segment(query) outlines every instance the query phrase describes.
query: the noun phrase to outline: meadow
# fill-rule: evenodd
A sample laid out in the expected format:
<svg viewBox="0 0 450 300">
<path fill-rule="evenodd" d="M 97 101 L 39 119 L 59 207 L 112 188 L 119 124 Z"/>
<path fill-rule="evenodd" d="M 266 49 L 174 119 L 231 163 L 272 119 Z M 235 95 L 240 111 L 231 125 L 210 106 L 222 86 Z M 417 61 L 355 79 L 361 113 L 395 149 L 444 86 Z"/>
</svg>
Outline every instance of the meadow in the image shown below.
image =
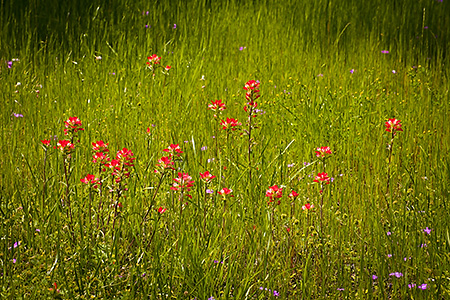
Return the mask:
<svg viewBox="0 0 450 300">
<path fill-rule="evenodd" d="M 325 0 L 183 1 L 102 0 L 84 1 L 0 1 L 0 96 L 1 106 L 0 207 L 0 299 L 446 299 L 450 298 L 450 217 L 448 204 L 450 189 L 449 54 L 450 44 L 450 2 L 443 0 L 390 1 Z"/>
</svg>

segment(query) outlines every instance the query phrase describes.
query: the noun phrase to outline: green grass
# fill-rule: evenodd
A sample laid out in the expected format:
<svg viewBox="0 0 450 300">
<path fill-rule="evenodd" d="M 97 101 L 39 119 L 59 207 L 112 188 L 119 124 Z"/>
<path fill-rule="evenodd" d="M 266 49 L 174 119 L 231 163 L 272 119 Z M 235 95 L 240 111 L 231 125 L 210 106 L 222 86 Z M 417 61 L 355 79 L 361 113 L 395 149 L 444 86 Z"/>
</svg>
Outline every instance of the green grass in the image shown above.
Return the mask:
<svg viewBox="0 0 450 300">
<path fill-rule="evenodd" d="M 444 299 L 450 296 L 450 242 L 448 206 L 450 170 L 449 91 L 450 7 L 446 1 L 371 1 L 284 1 L 277 3 L 266 1 L 162 1 L 152 7 L 145 1 L 51 1 L 36 1 L 0 2 L 0 67 L 1 135 L 0 248 L 1 298 L 124 299 L 275 299 Z M 109 171 L 103 173 L 101 194 L 79 181 L 88 174 L 100 175 L 97 165 L 92 164 L 92 142 L 102 140 L 109 143 L 110 157 L 126 146 L 137 160 L 117 192 Z M 252 79 L 261 81 L 257 108 L 265 113 L 252 119 L 252 150 L 249 163 L 245 83 Z M 65 163 L 60 150 L 52 148 L 64 137 L 64 120 L 77 115 L 84 129 L 74 140 L 75 150 Z M 153 172 L 169 144 L 179 144 L 183 153 L 163 179 Z M 178 172 L 188 173 L 194 181 L 190 198 L 170 189 Z M 156 53 L 163 63 L 172 66 L 168 76 L 146 68 L 147 57 Z M 273 185 L 284 188 L 280 204 L 267 204 L 266 190 Z M 384 125 L 390 117 L 401 120 L 403 130 L 392 140 Z M 220 119 L 237 118 L 243 125 L 228 135 L 220 126 Z M 215 119 L 207 104 L 221 98 L 228 108 Z M 324 163 L 314 155 L 315 148 L 329 145 L 333 153 Z M 322 171 L 335 179 L 323 189 L 312 181 Z M 198 173 L 208 171 L 217 177 L 206 187 Z M 225 200 L 216 193 L 226 186 L 234 191 Z M 41 142 L 50 138 L 52 146 L 46 152 Z M 301 210 L 307 202 L 316 206 L 309 212 Z M 427 283 L 426 291 L 407 285 Z M 287 196 L 293 189 L 300 195 L 293 201 Z M 162 215 L 156 211 L 160 206 L 168 209 Z M 397 272 L 404 274 L 398 278 L 389 274 Z M 389 144 L 393 155 L 389 164 Z"/>
</svg>

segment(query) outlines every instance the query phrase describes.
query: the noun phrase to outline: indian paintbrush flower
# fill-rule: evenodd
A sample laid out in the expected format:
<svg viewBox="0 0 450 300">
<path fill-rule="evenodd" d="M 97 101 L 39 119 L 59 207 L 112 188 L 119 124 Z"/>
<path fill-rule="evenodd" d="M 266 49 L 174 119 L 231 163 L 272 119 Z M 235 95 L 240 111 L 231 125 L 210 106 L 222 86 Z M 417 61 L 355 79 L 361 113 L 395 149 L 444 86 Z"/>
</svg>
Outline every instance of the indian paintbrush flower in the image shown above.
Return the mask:
<svg viewBox="0 0 450 300">
<path fill-rule="evenodd" d="M 314 182 L 329 184 L 330 182 L 330 178 L 329 178 L 327 173 L 323 172 L 324 173 L 318 173 L 314 180 Z"/>
<path fill-rule="evenodd" d="M 214 113 L 214 117 L 217 117 L 217 113 L 218 111 L 220 112 L 226 109 L 225 102 L 224 104 L 220 98 L 219 100 L 211 101 L 211 104 L 208 104 L 208 109 L 212 110 Z"/>
<path fill-rule="evenodd" d="M 70 134 L 68 133 L 75 134 L 79 131 L 83 131 L 85 130 L 81 127 L 82 125 L 82 124 L 78 117 L 69 117 L 64 123 L 66 128 L 64 130 L 65 135 L 66 135 Z"/>
<path fill-rule="evenodd" d="M 276 185 L 270 187 L 266 190 L 266 192 L 265 196 L 269 198 L 268 204 L 269 202 L 269 204 L 274 201 L 274 197 L 278 199 L 282 197 L 282 188 L 280 188 Z M 278 206 L 280 203 L 279 199 L 277 202 Z"/>
<path fill-rule="evenodd" d="M 401 121 L 394 118 L 393 119 L 389 119 L 385 124 L 387 133 L 388 132 L 390 132 L 394 135 L 399 131 L 403 131 L 403 129 L 401 127 Z"/>
<path fill-rule="evenodd" d="M 231 189 L 224 187 L 226 188 L 222 188 L 219 192 L 218 190 L 218 194 L 219 194 L 224 197 L 227 195 L 231 194 L 233 191 Z"/>
<path fill-rule="evenodd" d="M 222 129 L 226 130 L 228 129 L 232 129 L 230 130 L 234 131 L 238 128 L 236 127 L 242 125 L 237 119 L 229 118 L 227 118 L 226 121 L 222 120 L 221 121 Z"/>
<path fill-rule="evenodd" d="M 205 171 L 204 173 L 200 173 L 200 175 L 201 179 L 205 181 L 205 183 L 210 183 L 212 179 L 216 178 L 216 176 L 213 176 L 213 175 L 208 172 L 210 171 Z"/>
<path fill-rule="evenodd" d="M 179 146 L 179 144 L 172 144 L 167 148 L 162 150 L 165 152 L 169 153 L 169 157 L 172 157 L 173 155 L 180 156 L 181 152 L 182 154 L 183 152 Z"/>
<path fill-rule="evenodd" d="M 178 172 L 178 177 L 173 179 L 175 181 L 170 189 L 176 191 L 180 191 L 184 192 L 185 191 L 189 192 L 194 182 L 191 177 L 188 173 L 184 173 Z M 188 198 L 192 198 L 192 196 L 187 194 Z"/>
<path fill-rule="evenodd" d="M 94 175 L 90 174 L 89 174 L 85 176 L 86 177 L 80 179 L 80 181 L 86 184 L 87 184 L 91 185 L 94 189 L 98 188 L 98 185 L 101 184 L 100 179 L 95 177 Z"/>
<path fill-rule="evenodd" d="M 332 152 L 329 146 L 325 146 L 327 147 L 320 147 L 316 149 L 315 153 L 317 157 L 323 158 L 327 157 L 327 156 L 332 154 Z"/>
</svg>

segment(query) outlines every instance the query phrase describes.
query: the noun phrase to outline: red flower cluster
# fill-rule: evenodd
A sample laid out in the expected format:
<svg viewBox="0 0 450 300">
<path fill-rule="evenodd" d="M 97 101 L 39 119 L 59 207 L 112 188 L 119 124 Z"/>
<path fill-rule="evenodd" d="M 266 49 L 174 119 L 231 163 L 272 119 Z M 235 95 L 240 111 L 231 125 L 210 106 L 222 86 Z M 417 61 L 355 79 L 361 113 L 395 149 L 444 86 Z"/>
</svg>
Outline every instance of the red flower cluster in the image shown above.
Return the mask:
<svg viewBox="0 0 450 300">
<path fill-rule="evenodd" d="M 244 109 L 247 113 L 249 109 L 252 112 L 257 106 L 256 99 L 260 97 L 259 91 L 259 87 L 260 83 L 259 82 L 254 80 L 251 80 L 247 82 L 243 88 L 247 91 L 245 96 L 247 101 L 248 101 Z"/>
<path fill-rule="evenodd" d="M 226 121 L 222 120 L 221 121 L 222 129 L 226 130 L 228 129 L 232 129 L 230 130 L 234 131 L 238 128 L 235 127 L 238 126 L 242 125 L 237 119 L 229 118 L 227 118 Z"/>
<path fill-rule="evenodd" d="M 269 205 L 272 201 L 273 203 L 274 198 L 281 198 L 282 196 L 282 188 L 280 188 L 276 185 L 270 187 L 266 191 L 266 197 L 269 197 Z M 281 203 L 278 199 L 277 204 L 279 205 Z"/>
<path fill-rule="evenodd" d="M 226 109 L 225 104 L 225 102 L 224 104 L 220 98 L 219 100 L 211 101 L 211 104 L 208 105 L 208 109 L 214 111 L 214 117 L 217 117 L 217 111 L 222 111 Z"/>
<path fill-rule="evenodd" d="M 89 174 L 84 177 L 85 178 L 80 179 L 80 181 L 86 184 L 90 184 L 94 189 L 97 189 L 99 184 L 101 184 L 100 179 L 95 177 L 94 175 L 90 174 Z"/>
<path fill-rule="evenodd" d="M 259 91 L 259 87 L 260 83 L 259 82 L 254 80 L 251 80 L 247 82 L 243 88 L 243 89 L 247 91 L 246 94 L 246 99 L 249 101 L 253 101 L 260 97 Z"/>
<path fill-rule="evenodd" d="M 207 171 L 203 173 L 200 173 L 200 177 L 206 182 L 204 183 L 210 183 L 212 179 L 216 178 L 216 176 L 213 176 L 213 175 L 208 172 L 210 171 Z"/>
<path fill-rule="evenodd" d="M 93 163 L 97 163 L 101 165 L 105 165 L 109 163 L 110 159 L 108 154 L 109 150 L 108 147 L 108 143 L 104 143 L 104 141 L 100 140 L 99 141 L 93 142 L 92 141 L 93 151 L 95 152 L 93 156 Z M 103 167 L 102 172 L 107 171 Z"/>
<path fill-rule="evenodd" d="M 153 55 L 146 58 L 149 60 L 146 64 L 150 66 L 151 66 L 155 65 L 160 64 L 161 57 L 159 57 L 155 54 L 153 54 Z"/>
<path fill-rule="evenodd" d="M 84 131 L 83 127 L 82 129 L 81 126 L 82 124 L 78 117 L 69 117 L 69 119 L 64 122 L 66 127 L 64 130 L 65 135 L 66 135 L 70 134 L 68 133 L 75 134 L 79 131 Z"/>
<path fill-rule="evenodd" d="M 171 68 L 172 67 L 168 65 L 165 67 L 161 66 L 161 57 L 159 57 L 155 54 L 154 54 L 151 56 L 147 57 L 148 61 L 147 63 L 146 61 L 147 66 L 153 71 L 153 76 L 155 76 L 155 71 L 157 67 L 161 67 L 163 69 L 161 73 L 168 74 L 168 72 Z"/>
<path fill-rule="evenodd" d="M 327 173 L 323 172 L 324 173 L 318 173 L 314 180 L 314 182 L 329 184 L 330 182 L 330 178 L 329 178 Z"/>
<path fill-rule="evenodd" d="M 325 158 L 327 156 L 332 154 L 332 152 L 329 146 L 325 146 L 327 147 L 321 147 L 317 148 L 315 152 L 317 157 Z"/>
<path fill-rule="evenodd" d="M 306 204 L 302 206 L 302 210 L 307 210 L 307 211 L 315 207 L 314 206 L 313 204 L 306 203 Z"/>
<path fill-rule="evenodd" d="M 299 195 L 296 191 L 292 190 L 292 191 L 288 196 L 291 198 L 295 199 Z"/>
<path fill-rule="evenodd" d="M 53 148 L 61 150 L 63 153 L 64 154 L 70 154 L 74 148 L 74 145 L 70 142 L 72 141 L 66 140 L 59 140 L 57 144 L 58 145 Z"/>
<path fill-rule="evenodd" d="M 93 151 L 98 152 L 103 152 L 101 153 L 108 152 L 109 152 L 108 145 L 110 144 L 106 143 L 105 143 L 101 140 L 100 140 L 96 142 L 92 142 L 93 150 Z"/>
<path fill-rule="evenodd" d="M 388 132 L 392 132 L 393 136 L 394 135 L 399 131 L 403 131 L 403 129 L 401 127 L 401 121 L 394 118 L 395 119 L 389 119 L 385 124 L 387 133 Z"/>
<path fill-rule="evenodd" d="M 226 188 L 222 188 L 219 192 L 218 190 L 218 194 L 219 194 L 224 197 L 227 195 L 231 194 L 232 192 L 232 190 L 228 188 L 224 187 Z"/>
<path fill-rule="evenodd" d="M 178 172 L 178 177 L 173 179 L 175 181 L 170 189 L 176 191 L 183 191 L 189 192 L 194 182 L 191 177 L 188 173 L 184 173 Z M 192 199 L 192 196 L 188 194 L 187 195 L 185 195 Z"/>
<path fill-rule="evenodd" d="M 159 167 L 159 170 L 154 170 L 154 173 L 163 173 L 166 169 L 170 169 L 175 170 L 174 166 L 174 162 L 172 160 L 171 156 L 164 156 L 166 157 L 162 157 L 158 160 L 158 164 L 155 166 Z"/>
<path fill-rule="evenodd" d="M 42 143 L 45 148 L 50 147 L 51 143 L 51 141 L 49 140 L 41 140 Z"/>
<path fill-rule="evenodd" d="M 167 149 L 163 149 L 163 151 L 169 153 L 169 157 L 172 157 L 173 155 L 180 156 L 183 152 L 179 146 L 179 144 L 171 144 Z"/>
<path fill-rule="evenodd" d="M 135 160 L 133 152 L 132 152 L 126 148 L 122 148 L 124 149 L 118 151 L 115 158 L 108 163 L 105 164 L 105 166 L 113 170 L 112 174 L 115 178 L 115 182 L 118 183 L 124 179 L 129 177 L 130 175 L 129 167 L 134 166 L 134 160 Z"/>
</svg>

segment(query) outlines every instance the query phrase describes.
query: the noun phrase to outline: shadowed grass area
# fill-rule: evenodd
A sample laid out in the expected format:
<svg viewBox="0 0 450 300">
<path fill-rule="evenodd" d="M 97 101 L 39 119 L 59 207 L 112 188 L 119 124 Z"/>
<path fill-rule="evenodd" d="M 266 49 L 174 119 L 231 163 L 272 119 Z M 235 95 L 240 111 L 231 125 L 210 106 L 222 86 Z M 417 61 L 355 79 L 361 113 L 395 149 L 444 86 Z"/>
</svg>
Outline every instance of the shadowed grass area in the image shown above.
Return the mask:
<svg viewBox="0 0 450 300">
<path fill-rule="evenodd" d="M 161 1 L 152 6 L 144 1 L 46 2 L 36 1 L 1 2 L 0 45 L 1 156 L 0 227 L 1 298 L 10 299 L 60 298 L 149 299 L 322 299 L 326 298 L 439 299 L 449 297 L 449 227 L 448 203 L 450 170 L 448 55 L 450 36 L 449 3 L 437 1 L 370 2 L 294 1 L 275 3 L 268 1 Z M 403 131 L 387 132 L 385 123 L 390 119 L 399 120 Z M 220 98 L 227 109 L 214 111 L 207 106 Z M 326 159 L 316 156 L 317 147 L 331 147 Z M 209 183 L 200 177 L 207 170 L 215 177 Z M 160 60 L 160 64 L 146 64 L 154 53 Z M 319 173 L 327 173 L 329 185 L 317 178 Z M 240 124 L 224 130 L 226 120 Z M 259 85 L 250 93 L 251 80 L 258 80 Z M 96 149 L 99 140 L 109 145 Z M 99 152 L 107 158 L 102 164 Z"/>
</svg>

